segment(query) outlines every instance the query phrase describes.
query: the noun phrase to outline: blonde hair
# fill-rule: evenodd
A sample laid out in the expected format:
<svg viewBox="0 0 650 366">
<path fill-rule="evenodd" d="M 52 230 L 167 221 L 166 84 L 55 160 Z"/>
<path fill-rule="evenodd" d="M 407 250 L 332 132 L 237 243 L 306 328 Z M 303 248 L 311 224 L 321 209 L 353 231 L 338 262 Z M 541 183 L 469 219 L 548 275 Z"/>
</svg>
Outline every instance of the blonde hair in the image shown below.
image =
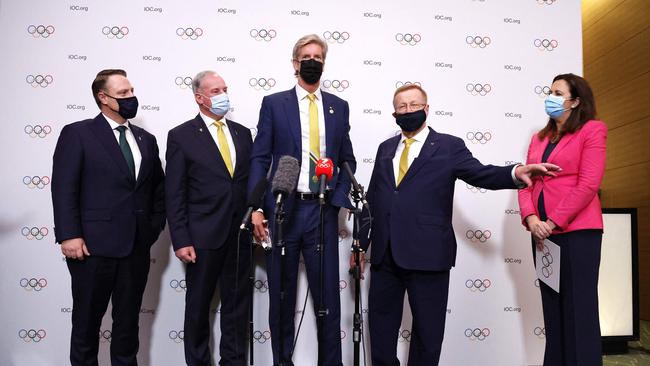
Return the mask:
<svg viewBox="0 0 650 366">
<path fill-rule="evenodd" d="M 313 43 L 318 45 L 322 48 L 323 54 L 323 60 L 325 60 L 327 54 L 328 48 L 327 43 L 323 40 L 316 34 L 310 34 L 302 37 L 296 42 L 293 48 L 292 59 L 298 61 L 299 51 L 305 46 Z"/>
</svg>

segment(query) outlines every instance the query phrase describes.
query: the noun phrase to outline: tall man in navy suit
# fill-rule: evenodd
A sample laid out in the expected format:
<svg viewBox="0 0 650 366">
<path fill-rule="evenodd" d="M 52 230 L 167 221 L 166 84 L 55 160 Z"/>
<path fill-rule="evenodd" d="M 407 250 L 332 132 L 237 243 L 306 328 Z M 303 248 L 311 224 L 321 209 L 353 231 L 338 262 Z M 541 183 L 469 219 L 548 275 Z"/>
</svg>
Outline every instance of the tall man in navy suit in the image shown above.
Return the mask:
<svg viewBox="0 0 650 366">
<path fill-rule="evenodd" d="M 395 366 L 400 364 L 396 354 L 398 332 L 402 317 L 404 293 L 408 292 L 413 321 L 408 366 L 433 366 L 438 365 L 443 337 L 448 294 L 449 273 L 456 260 L 456 242 L 452 224 L 453 198 L 456 178 L 476 186 L 491 189 L 514 189 L 530 184 L 530 176 L 538 174 L 552 174 L 558 168 L 552 164 L 518 165 L 502 167 L 481 164 L 470 152 L 460 138 L 436 132 L 425 124 L 429 110 L 426 93 L 421 87 L 411 84 L 396 89 L 393 101 L 396 121 L 403 133 L 380 143 L 367 194 L 373 218 L 370 239 L 367 225 L 360 232 L 362 250 L 366 251 L 372 242 L 371 277 L 369 296 L 369 322 L 372 362 L 373 366 Z M 355 266 L 352 256 L 349 265 Z M 362 254 L 361 265 L 366 261 Z"/>
<path fill-rule="evenodd" d="M 52 189 L 56 241 L 60 243 L 71 276 L 73 303 L 70 361 L 72 365 L 97 365 L 98 333 L 108 302 L 112 297 L 112 337 L 110 351 L 112 365 L 137 365 L 139 313 L 150 264 L 150 248 L 164 227 L 164 177 L 155 136 L 128 122 L 137 114 L 138 102 L 124 70 L 103 70 L 98 73 L 92 84 L 93 96 L 101 111 L 96 117 L 66 125 L 61 131 L 53 158 Z"/>
<path fill-rule="evenodd" d="M 221 307 L 220 318 L 221 326 L 220 365 L 245 365 L 248 307 L 250 294 L 247 283 L 251 249 L 248 235 L 243 235 L 238 243 L 238 225 L 246 209 L 246 186 L 249 174 L 249 163 L 252 141 L 250 129 L 224 117 L 230 109 L 227 85 L 222 77 L 213 71 L 202 71 L 193 78 L 192 87 L 199 112 L 196 117 L 172 129 L 168 134 L 166 158 L 167 163 L 166 204 L 171 237 L 176 256 L 186 264 L 186 298 L 184 332 L 185 359 L 188 365 L 212 365 L 209 345 L 211 331 L 209 321 L 210 304 L 218 281 L 220 286 Z"/>
<path fill-rule="evenodd" d="M 347 102 L 320 89 L 320 80 L 327 53 L 327 44 L 316 35 L 311 34 L 298 39 L 293 49 L 292 61 L 297 81 L 296 88 L 266 96 L 263 100 L 251 160 L 251 172 L 248 185 L 249 191 L 266 176 L 269 167 L 274 175 L 280 156 L 287 155 L 295 157 L 300 163 L 300 172 L 296 192 L 285 200 L 286 222 L 284 236 L 286 251 L 286 265 L 284 275 L 284 288 L 286 292 L 280 312 L 280 253 L 276 249 L 267 255 L 267 269 L 269 273 L 270 303 L 269 320 L 272 337 L 273 360 L 275 365 L 293 365 L 292 361 L 295 307 L 299 257 L 302 252 L 314 306 L 318 307 L 321 295 L 319 282 L 320 266 L 317 248 L 319 227 L 318 181 L 314 175 L 315 163 L 318 158 L 329 157 L 338 168 L 346 161 L 355 169 L 356 164 L 349 135 L 349 108 Z M 327 203 L 324 209 L 324 284 L 322 293 L 325 310 L 318 350 L 318 364 L 326 366 L 341 365 L 340 312 L 338 238 L 338 212 L 341 207 L 352 207 L 348 197 L 350 186 L 350 176 L 336 172 L 328 184 Z M 271 192 L 267 192 L 263 210 L 253 213 L 254 234 L 260 241 L 265 237 L 265 214 L 272 223 L 275 201 Z"/>
</svg>

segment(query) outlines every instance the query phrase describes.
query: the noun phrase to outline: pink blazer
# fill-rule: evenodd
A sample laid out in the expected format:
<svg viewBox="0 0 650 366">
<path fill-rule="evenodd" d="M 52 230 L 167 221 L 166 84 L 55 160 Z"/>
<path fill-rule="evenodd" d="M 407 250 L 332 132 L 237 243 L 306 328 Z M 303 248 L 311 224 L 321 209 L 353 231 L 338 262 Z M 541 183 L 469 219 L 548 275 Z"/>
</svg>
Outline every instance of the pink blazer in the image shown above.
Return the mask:
<svg viewBox="0 0 650 366">
<path fill-rule="evenodd" d="M 557 226 L 553 233 L 559 233 L 585 229 L 603 229 L 601 205 L 597 193 L 603 177 L 605 165 L 607 128 L 602 121 L 590 120 L 574 133 L 564 135 L 549 157 L 547 162 L 558 165 L 563 169 L 555 177 L 547 176 L 534 178 L 532 186 L 518 191 L 518 198 L 521 214 L 522 222 L 526 227 L 525 218 L 530 215 L 539 215 L 537 208 L 540 194 L 543 189 L 545 208 L 548 216 Z M 547 137 L 540 141 L 536 133 L 532 138 L 528 151 L 527 163 L 541 163 L 542 155 L 549 141 Z"/>
</svg>

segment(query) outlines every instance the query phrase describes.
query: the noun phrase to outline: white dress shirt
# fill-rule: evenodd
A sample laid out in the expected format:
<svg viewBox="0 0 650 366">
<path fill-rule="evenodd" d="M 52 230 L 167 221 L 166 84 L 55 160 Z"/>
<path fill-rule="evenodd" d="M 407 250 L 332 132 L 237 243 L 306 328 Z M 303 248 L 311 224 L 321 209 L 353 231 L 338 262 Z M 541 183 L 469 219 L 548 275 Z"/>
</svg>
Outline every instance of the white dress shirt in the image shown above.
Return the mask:
<svg viewBox="0 0 650 366">
<path fill-rule="evenodd" d="M 414 159 L 418 157 L 425 142 L 430 132 L 430 131 L 427 125 L 422 130 L 412 137 L 415 140 L 410 146 L 407 159 L 408 159 L 408 166 L 410 167 L 414 160 Z M 402 132 L 393 161 L 393 165 L 396 185 L 399 175 L 399 166 L 402 153 L 405 147 L 405 142 L 406 138 Z"/>
<path fill-rule="evenodd" d="M 232 167 L 234 172 L 236 165 L 236 151 L 232 137 L 227 124 L 225 118 L 220 119 L 224 123 L 223 127 L 222 127 L 227 140 L 230 152 Z M 200 115 L 204 122 L 210 134 L 219 149 L 218 133 L 218 129 L 216 125 L 214 125 L 215 120 L 212 118 L 200 112 Z"/>
<path fill-rule="evenodd" d="M 141 164 L 142 156 L 137 143 L 134 135 L 130 128 L 129 120 L 128 120 L 122 125 L 127 127 L 125 134 L 126 140 L 131 150 L 133 157 L 134 161 L 135 175 L 135 179 L 137 180 Z M 113 132 L 119 146 L 119 138 L 120 132 L 116 129 L 121 125 L 102 113 L 108 122 Z"/>
<path fill-rule="evenodd" d="M 300 173 L 297 188 L 297 192 L 310 192 L 309 184 L 310 180 L 309 171 L 309 163 L 310 143 L 309 134 L 310 130 L 309 109 L 310 100 L 307 97 L 309 93 L 299 85 L 296 85 L 296 91 L 299 107 L 301 134 L 302 145 Z M 325 157 L 326 135 L 323 110 L 322 95 L 320 87 L 313 93 L 316 96 L 315 101 L 318 111 L 318 116 L 320 144 L 320 158 Z"/>
</svg>

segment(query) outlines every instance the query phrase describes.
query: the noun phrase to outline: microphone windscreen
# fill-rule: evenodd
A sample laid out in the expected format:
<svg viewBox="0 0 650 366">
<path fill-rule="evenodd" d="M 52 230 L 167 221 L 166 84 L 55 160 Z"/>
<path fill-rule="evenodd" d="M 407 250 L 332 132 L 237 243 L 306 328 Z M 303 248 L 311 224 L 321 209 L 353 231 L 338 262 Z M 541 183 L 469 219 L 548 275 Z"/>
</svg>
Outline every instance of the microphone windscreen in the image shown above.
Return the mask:
<svg viewBox="0 0 650 366">
<path fill-rule="evenodd" d="M 300 170 L 300 165 L 297 159 L 291 156 L 285 155 L 280 158 L 278 162 L 278 166 L 272 182 L 272 192 L 275 194 L 281 193 L 288 194 L 292 193 L 295 189 L 297 183 Z"/>
<path fill-rule="evenodd" d="M 252 207 L 255 209 L 258 209 L 263 196 L 265 192 L 268 187 L 268 181 L 265 177 L 257 183 L 254 187 L 250 194 L 248 199 L 247 206 Z"/>
<path fill-rule="evenodd" d="M 315 171 L 316 176 L 319 177 L 323 175 L 325 175 L 328 181 L 332 178 L 334 171 L 334 165 L 331 159 L 327 158 L 322 158 L 317 161 Z"/>
</svg>

